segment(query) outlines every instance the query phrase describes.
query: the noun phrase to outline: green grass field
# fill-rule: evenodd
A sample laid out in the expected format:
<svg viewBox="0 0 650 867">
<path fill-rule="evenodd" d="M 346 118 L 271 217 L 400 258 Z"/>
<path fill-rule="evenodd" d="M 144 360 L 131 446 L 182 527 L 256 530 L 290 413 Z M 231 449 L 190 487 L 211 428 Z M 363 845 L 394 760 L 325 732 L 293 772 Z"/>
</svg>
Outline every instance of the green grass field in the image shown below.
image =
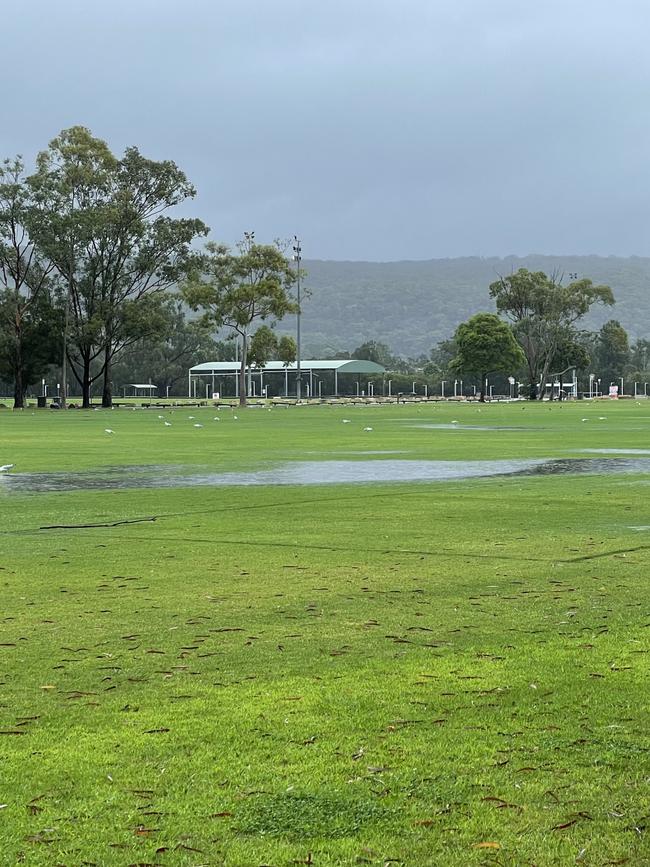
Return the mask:
<svg viewBox="0 0 650 867">
<path fill-rule="evenodd" d="M 0 865 L 287 865 L 454 865 L 650 865 L 650 592 L 650 450 L 647 473 L 501 476 L 448 482 L 92 489 L 21 493 L 0 477 L 1 538 L 0 585 Z M 490 460 L 584 458 L 601 459 L 581 449 L 650 449 L 650 402 L 549 405 L 427 405 L 226 410 L 202 409 L 0 413 L 0 464 L 15 463 L 11 474 L 115 472 L 105 468 L 154 466 L 160 480 L 179 472 L 252 473 L 298 461 Z M 426 427 L 456 421 L 456 429 Z"/>
</svg>

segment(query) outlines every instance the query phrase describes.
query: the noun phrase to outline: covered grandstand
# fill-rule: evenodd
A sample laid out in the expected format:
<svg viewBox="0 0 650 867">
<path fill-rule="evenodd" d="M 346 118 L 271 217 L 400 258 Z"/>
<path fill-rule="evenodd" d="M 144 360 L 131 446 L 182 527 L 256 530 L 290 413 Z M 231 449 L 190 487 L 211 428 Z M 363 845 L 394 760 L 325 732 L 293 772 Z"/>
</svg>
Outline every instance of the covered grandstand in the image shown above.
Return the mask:
<svg viewBox="0 0 650 867">
<path fill-rule="evenodd" d="M 363 383 L 361 377 L 374 377 L 385 374 L 385 367 L 371 361 L 356 359 L 320 359 L 316 360 L 301 360 L 300 367 L 301 378 L 305 385 L 306 397 L 339 396 L 341 386 L 345 389 L 359 393 L 374 392 L 373 382 Z M 236 361 L 221 362 L 206 362 L 193 366 L 188 373 L 188 397 L 202 396 L 203 386 L 212 396 L 230 394 L 239 397 L 239 381 L 240 363 Z M 298 370 L 297 362 L 288 364 L 278 361 L 271 361 L 262 367 L 252 366 L 246 370 L 249 396 L 295 396 Z"/>
</svg>

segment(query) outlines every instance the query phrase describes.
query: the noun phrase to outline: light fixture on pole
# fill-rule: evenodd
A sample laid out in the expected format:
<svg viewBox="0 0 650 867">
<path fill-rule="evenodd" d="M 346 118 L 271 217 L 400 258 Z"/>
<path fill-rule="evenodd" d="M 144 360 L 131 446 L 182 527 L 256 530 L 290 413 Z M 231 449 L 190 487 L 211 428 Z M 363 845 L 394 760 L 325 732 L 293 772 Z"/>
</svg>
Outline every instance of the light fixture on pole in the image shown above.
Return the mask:
<svg viewBox="0 0 650 867">
<path fill-rule="evenodd" d="M 301 245 L 298 236 L 294 234 L 293 253 L 293 259 L 296 263 L 296 273 L 297 303 L 298 307 L 297 314 L 297 342 L 296 375 L 296 395 L 298 402 L 301 398 L 301 312 L 300 308 L 301 300 L 300 269 L 301 265 Z"/>
</svg>

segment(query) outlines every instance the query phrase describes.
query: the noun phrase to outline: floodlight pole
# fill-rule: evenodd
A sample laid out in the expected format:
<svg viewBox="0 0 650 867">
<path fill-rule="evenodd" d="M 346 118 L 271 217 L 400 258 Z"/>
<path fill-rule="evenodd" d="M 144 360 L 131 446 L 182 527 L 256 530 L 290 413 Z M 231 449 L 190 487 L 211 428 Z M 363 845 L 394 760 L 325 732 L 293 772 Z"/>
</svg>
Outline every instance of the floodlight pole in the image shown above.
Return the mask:
<svg viewBox="0 0 650 867">
<path fill-rule="evenodd" d="M 298 236 L 294 234 L 294 241 L 293 248 L 294 254 L 293 258 L 296 263 L 296 276 L 297 298 L 298 309 L 297 314 L 297 341 L 296 376 L 296 397 L 299 402 L 301 398 L 301 309 L 300 311 L 301 297 L 300 271 L 301 263 L 301 245 Z"/>
</svg>

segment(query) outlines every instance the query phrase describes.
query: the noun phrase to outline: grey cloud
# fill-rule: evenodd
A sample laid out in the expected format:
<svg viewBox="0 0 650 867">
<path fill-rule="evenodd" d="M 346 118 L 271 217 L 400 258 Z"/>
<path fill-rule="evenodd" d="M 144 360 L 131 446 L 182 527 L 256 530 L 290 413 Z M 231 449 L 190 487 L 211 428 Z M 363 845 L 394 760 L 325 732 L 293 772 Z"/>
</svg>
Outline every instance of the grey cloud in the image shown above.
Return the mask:
<svg viewBox="0 0 650 867">
<path fill-rule="evenodd" d="M 109 3 L 25 1 L 5 24 L 4 61 L 12 76 L 3 96 L 2 153 L 32 155 L 63 127 L 82 122 L 118 150 L 131 143 L 153 157 L 176 159 L 200 191 L 190 209 L 210 223 L 217 238 L 232 241 L 252 227 L 262 239 L 301 233 L 306 257 L 387 259 L 538 252 L 650 254 L 646 160 L 650 141 L 650 121 L 644 107 L 650 79 L 650 61 L 646 53 L 647 13 L 645 3 L 574 0 L 527 3 L 520 0 L 330 0 L 237 1 L 119 0 Z"/>
</svg>

